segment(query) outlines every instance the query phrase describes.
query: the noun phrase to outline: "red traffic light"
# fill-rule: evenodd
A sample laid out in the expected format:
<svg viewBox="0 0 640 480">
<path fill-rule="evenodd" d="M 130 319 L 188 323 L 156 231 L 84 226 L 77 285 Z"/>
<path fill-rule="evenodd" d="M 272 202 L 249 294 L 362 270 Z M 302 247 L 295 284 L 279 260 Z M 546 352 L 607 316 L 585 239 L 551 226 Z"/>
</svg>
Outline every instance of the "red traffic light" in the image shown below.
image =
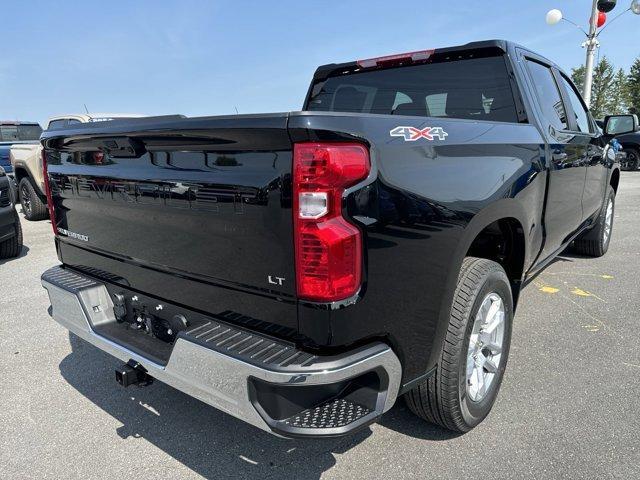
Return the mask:
<svg viewBox="0 0 640 480">
<path fill-rule="evenodd" d="M 607 19 L 606 13 L 599 11 L 597 17 L 597 19 L 596 24 L 598 28 L 601 28 L 606 22 L 606 17 Z"/>
</svg>

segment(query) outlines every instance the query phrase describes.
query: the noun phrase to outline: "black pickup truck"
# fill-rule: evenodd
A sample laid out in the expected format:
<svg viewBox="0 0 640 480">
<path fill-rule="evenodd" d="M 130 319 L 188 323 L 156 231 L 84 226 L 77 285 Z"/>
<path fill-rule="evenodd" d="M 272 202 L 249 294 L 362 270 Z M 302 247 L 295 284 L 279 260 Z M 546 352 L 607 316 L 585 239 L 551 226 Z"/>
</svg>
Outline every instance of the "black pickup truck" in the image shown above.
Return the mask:
<svg viewBox="0 0 640 480">
<path fill-rule="evenodd" d="M 549 60 L 506 41 L 487 41 L 318 67 L 301 112 L 196 118 L 170 116 L 79 125 L 43 133 L 48 200 L 60 265 L 43 273 L 42 282 L 50 295 L 52 318 L 78 336 L 124 361 L 115 378 L 124 386 L 159 380 L 260 428 L 285 437 L 343 435 L 376 420 L 402 395 L 416 415 L 454 431 L 466 432 L 485 419 L 497 395 L 507 363 L 514 314 L 523 286 L 570 244 L 581 254 L 600 256 L 607 251 L 611 237 L 615 197 L 620 175 L 614 152 L 598 128 L 568 76 Z"/>
<path fill-rule="evenodd" d="M 606 124 L 604 131 L 608 136 L 614 136 L 621 146 L 623 153 L 623 157 L 620 161 L 621 170 L 630 170 L 634 171 L 640 169 L 640 130 L 631 130 L 637 125 L 637 121 L 630 115 L 618 117 L 609 122 L 607 117 L 605 120 Z M 618 131 L 624 132 L 618 136 Z"/>
</svg>

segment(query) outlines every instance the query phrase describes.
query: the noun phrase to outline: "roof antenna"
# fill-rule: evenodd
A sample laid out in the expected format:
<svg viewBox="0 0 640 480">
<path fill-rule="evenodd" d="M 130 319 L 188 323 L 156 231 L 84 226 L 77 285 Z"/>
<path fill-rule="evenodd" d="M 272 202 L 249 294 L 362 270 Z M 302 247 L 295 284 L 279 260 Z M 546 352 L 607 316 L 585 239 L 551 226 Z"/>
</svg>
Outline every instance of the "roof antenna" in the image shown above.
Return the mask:
<svg viewBox="0 0 640 480">
<path fill-rule="evenodd" d="M 237 115 L 239 114 L 238 110 L 236 106 L 234 106 L 235 111 Z"/>
<path fill-rule="evenodd" d="M 89 112 L 87 107 L 86 104 L 83 104 L 87 115 L 89 115 Z"/>
</svg>

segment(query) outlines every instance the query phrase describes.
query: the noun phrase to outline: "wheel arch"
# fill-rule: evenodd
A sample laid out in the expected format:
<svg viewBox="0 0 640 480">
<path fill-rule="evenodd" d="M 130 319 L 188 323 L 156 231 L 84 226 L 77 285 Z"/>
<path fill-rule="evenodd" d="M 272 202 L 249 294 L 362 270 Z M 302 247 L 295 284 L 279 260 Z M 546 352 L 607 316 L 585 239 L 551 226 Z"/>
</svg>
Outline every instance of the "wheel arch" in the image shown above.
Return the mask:
<svg viewBox="0 0 640 480">
<path fill-rule="evenodd" d="M 24 167 L 20 165 L 16 165 L 15 167 L 14 165 L 14 174 L 16 179 L 16 183 L 19 183 L 24 178 L 30 178 L 32 182 L 31 176 L 27 169 Z"/>
<path fill-rule="evenodd" d="M 431 350 L 427 371 L 437 364 L 437 356 L 445 336 L 449 319 L 451 305 L 463 260 L 472 249 L 477 240 L 496 224 L 502 224 L 511 229 L 512 240 L 516 242 L 517 254 L 513 258 L 514 264 L 509 267 L 511 274 L 507 273 L 511 282 L 514 308 L 514 313 L 517 304 L 524 274 L 531 254 L 527 233 L 535 227 L 530 220 L 525 208 L 521 201 L 514 199 L 502 199 L 493 203 L 476 214 L 467 224 L 451 258 L 451 267 L 447 275 L 446 286 L 439 311 L 440 312 L 434 340 Z"/>
<path fill-rule="evenodd" d="M 609 179 L 609 184 L 613 189 L 615 194 L 617 195 L 618 188 L 620 179 L 620 170 L 619 168 L 615 168 L 612 172 Z"/>
<path fill-rule="evenodd" d="M 500 261 L 485 255 L 474 255 L 496 261 L 503 266 L 512 282 L 520 282 L 523 278 L 530 253 L 530 246 L 526 239 L 526 233 L 535 227 L 531 220 L 525 208 L 519 200 L 511 199 L 502 199 L 490 205 L 475 215 L 466 226 L 455 253 L 456 263 L 456 272 L 450 272 L 450 277 L 453 277 L 454 285 L 457 280 L 458 272 L 464 258 L 471 252 L 479 253 L 477 249 L 477 241 L 490 229 L 498 225 L 503 236 L 508 236 L 510 241 L 515 243 L 510 246 L 516 249 L 514 255 L 510 257 L 508 262 Z M 518 293 L 514 292 L 514 303 Z"/>
<path fill-rule="evenodd" d="M 18 187 L 20 183 L 24 178 L 28 179 L 32 186 L 36 195 L 46 204 L 46 196 L 41 190 L 28 168 L 22 165 L 16 165 L 14 168 L 14 173 Z"/>
</svg>

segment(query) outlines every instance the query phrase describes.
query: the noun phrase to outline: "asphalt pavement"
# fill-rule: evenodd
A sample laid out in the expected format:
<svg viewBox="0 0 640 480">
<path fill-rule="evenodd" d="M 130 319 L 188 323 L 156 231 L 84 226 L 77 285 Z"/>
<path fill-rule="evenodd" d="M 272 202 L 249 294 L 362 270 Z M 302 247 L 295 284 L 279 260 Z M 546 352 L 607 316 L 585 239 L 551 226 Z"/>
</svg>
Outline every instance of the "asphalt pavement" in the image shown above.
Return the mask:
<svg viewBox="0 0 640 480">
<path fill-rule="evenodd" d="M 410 413 L 402 400 L 375 425 L 350 437 L 324 440 L 281 440 L 220 412 L 158 381 L 149 387 L 122 389 L 114 380 L 114 369 L 120 362 L 71 335 L 47 315 L 48 298 L 39 281 L 40 273 L 57 263 L 49 221 L 27 222 L 22 218 L 25 245 L 21 257 L 0 263 L 0 478 L 116 478 L 120 479 L 189 478 L 495 478 L 640 478 L 640 172 L 623 172 L 617 199 L 613 239 L 607 256 L 597 259 L 562 255 L 525 289 L 516 315 L 510 359 L 499 397 L 486 422 L 465 435 L 455 435 L 420 421 Z"/>
</svg>

